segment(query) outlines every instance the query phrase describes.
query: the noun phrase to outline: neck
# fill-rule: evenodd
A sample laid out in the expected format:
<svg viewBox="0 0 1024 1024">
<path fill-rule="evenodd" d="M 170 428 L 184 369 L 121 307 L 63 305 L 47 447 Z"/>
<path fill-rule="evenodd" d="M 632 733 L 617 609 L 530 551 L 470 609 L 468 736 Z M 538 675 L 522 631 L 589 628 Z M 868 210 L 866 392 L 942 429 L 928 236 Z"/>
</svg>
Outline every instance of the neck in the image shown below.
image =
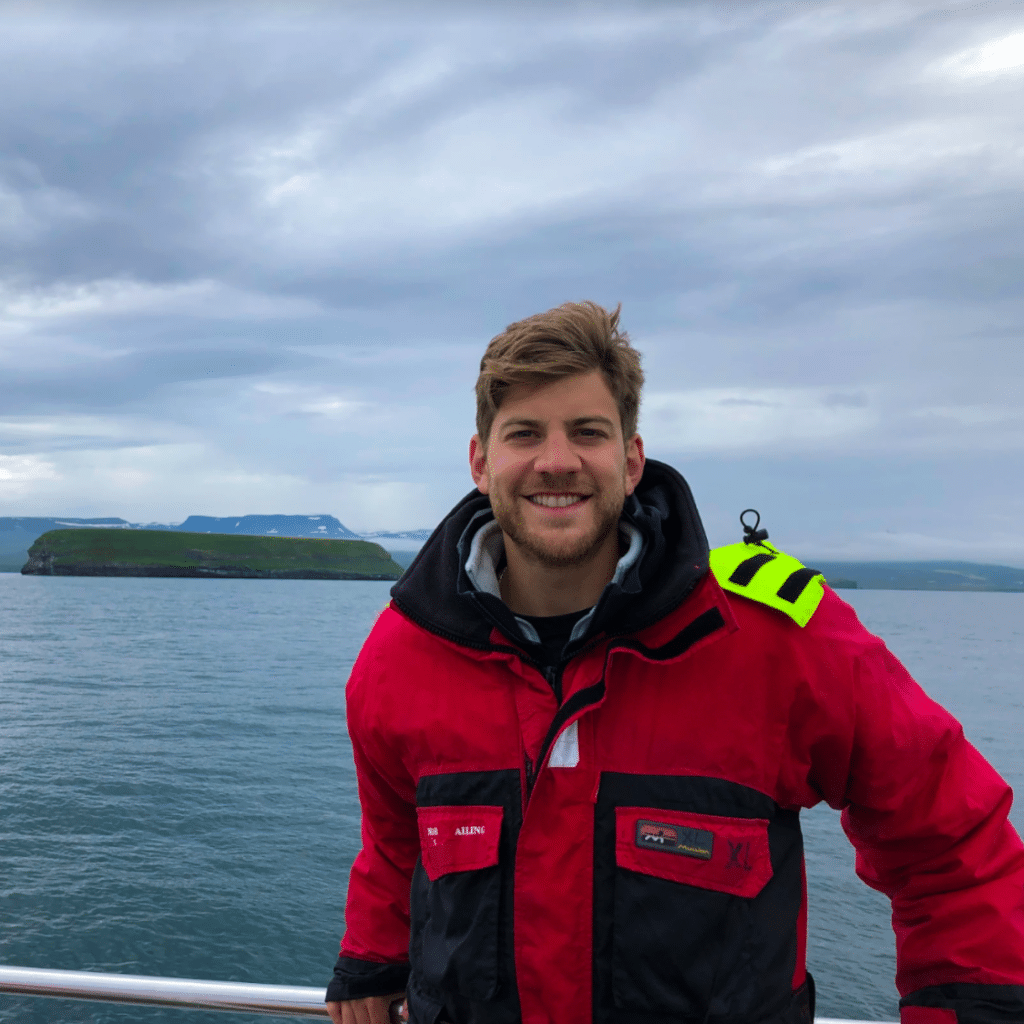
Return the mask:
<svg viewBox="0 0 1024 1024">
<path fill-rule="evenodd" d="M 505 535 L 507 566 L 499 582 L 502 599 L 513 613 L 530 616 L 556 616 L 584 610 L 593 606 L 614 574 L 619 557 L 618 531 L 614 529 L 596 553 L 585 562 L 565 567 L 552 567 L 539 562 L 524 552 Z"/>
</svg>

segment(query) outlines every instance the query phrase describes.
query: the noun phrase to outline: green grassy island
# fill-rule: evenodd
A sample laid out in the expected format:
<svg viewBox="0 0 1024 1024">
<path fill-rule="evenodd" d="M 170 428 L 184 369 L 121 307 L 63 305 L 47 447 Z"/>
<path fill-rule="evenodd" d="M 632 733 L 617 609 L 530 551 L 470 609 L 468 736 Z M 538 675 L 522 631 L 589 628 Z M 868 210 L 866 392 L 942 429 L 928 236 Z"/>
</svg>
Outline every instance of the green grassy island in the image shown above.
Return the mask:
<svg viewBox="0 0 1024 1024">
<path fill-rule="evenodd" d="M 73 528 L 49 531 L 35 540 L 28 552 L 29 559 L 20 572 L 29 575 L 288 579 L 398 580 L 403 570 L 381 546 L 367 541 L 332 539 L 278 537 L 142 530 Z"/>
</svg>

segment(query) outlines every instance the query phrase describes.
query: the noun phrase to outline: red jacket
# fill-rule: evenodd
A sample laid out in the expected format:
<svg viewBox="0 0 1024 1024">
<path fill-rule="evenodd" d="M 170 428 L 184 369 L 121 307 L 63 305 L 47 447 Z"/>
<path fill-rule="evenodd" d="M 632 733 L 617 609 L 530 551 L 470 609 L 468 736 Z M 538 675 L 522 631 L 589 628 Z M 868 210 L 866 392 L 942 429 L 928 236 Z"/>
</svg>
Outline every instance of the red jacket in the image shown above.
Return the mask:
<svg viewBox="0 0 1024 1024">
<path fill-rule="evenodd" d="M 684 481 L 667 467 L 651 463 L 623 518 L 644 535 L 644 557 L 602 597 L 587 635 L 568 648 L 557 679 L 547 678 L 530 659 L 532 649 L 501 602 L 474 590 L 464 568 L 473 534 L 486 519 L 486 499 L 471 495 L 457 507 L 395 590 L 357 660 L 348 687 L 348 712 L 363 813 L 363 846 L 351 873 L 342 954 L 327 998 L 353 998 L 408 988 L 411 1020 L 559 1024 L 666 1021 L 805 1022 L 813 1011 L 805 967 L 806 891 L 798 812 L 823 800 L 841 810 L 861 878 L 892 899 L 902 1013 L 906 1024 L 1024 1021 L 1024 849 L 1007 818 L 1012 791 L 964 737 L 959 724 L 920 689 L 885 647 L 830 590 L 805 628 L 773 609 L 723 591 L 707 568 L 707 546 Z"/>
</svg>

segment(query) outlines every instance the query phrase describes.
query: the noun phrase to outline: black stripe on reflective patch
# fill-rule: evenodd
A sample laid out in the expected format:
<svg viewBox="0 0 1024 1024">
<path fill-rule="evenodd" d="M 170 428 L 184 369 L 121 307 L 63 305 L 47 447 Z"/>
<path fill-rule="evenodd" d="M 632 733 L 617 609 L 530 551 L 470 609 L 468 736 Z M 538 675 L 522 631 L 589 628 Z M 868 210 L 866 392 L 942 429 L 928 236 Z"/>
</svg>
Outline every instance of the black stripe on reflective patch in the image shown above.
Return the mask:
<svg viewBox="0 0 1024 1024">
<path fill-rule="evenodd" d="M 797 601 L 812 579 L 821 574 L 815 568 L 801 568 L 790 575 L 776 593 L 780 599 L 793 603 Z"/>
<path fill-rule="evenodd" d="M 776 555 L 768 553 L 761 553 L 743 561 L 734 571 L 729 578 L 729 582 L 742 586 L 748 585 L 756 574 L 762 567 L 775 559 Z"/>
</svg>

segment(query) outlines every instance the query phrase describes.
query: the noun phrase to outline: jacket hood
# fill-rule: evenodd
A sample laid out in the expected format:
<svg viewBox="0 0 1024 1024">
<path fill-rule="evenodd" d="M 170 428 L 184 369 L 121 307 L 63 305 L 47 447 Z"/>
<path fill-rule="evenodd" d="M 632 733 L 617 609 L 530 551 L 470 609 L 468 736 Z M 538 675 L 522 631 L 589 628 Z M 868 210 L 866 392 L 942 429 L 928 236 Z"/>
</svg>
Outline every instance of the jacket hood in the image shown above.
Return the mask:
<svg viewBox="0 0 1024 1024">
<path fill-rule="evenodd" d="M 585 632 L 572 646 L 577 648 L 599 632 L 610 636 L 630 634 L 655 623 L 677 607 L 709 569 L 709 545 L 687 482 L 674 468 L 650 458 L 635 492 L 625 500 L 621 521 L 639 532 L 643 543 L 640 555 L 604 589 Z M 445 517 L 391 591 L 395 607 L 424 628 L 447 639 L 479 649 L 495 648 L 490 635 L 496 626 L 517 648 L 530 648 L 513 614 L 499 598 L 476 588 L 466 569 L 473 537 L 493 519 L 488 497 L 473 489 Z"/>
</svg>

